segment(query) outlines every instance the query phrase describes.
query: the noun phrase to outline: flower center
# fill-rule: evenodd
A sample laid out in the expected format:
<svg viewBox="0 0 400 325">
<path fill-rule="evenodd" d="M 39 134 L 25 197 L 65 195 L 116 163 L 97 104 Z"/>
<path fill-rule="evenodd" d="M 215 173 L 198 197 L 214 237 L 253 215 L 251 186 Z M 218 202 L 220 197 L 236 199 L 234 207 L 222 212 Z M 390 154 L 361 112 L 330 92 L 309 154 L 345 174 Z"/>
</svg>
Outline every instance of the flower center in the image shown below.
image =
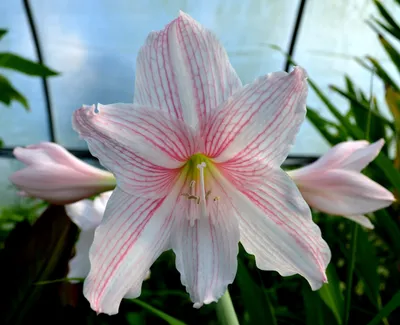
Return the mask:
<svg viewBox="0 0 400 325">
<path fill-rule="evenodd" d="M 209 170 L 212 170 L 213 166 L 211 159 L 201 154 L 194 154 L 187 162 L 183 170 L 186 173 L 189 184 L 189 190 L 180 195 L 188 200 L 184 200 L 189 204 L 188 209 L 188 215 L 193 225 L 196 219 L 203 217 L 210 217 L 214 210 L 218 210 L 218 206 L 219 196 L 215 196 L 209 205 L 209 198 L 212 192 L 211 188 L 212 182 L 212 176 Z"/>
</svg>

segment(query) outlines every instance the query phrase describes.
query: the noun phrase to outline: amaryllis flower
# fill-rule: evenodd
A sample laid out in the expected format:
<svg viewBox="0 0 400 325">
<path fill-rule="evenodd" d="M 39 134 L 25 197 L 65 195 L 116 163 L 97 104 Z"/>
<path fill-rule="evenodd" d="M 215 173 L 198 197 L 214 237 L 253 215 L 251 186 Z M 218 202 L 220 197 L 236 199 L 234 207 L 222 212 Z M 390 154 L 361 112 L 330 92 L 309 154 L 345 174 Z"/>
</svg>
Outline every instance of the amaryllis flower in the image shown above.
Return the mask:
<svg viewBox="0 0 400 325">
<path fill-rule="evenodd" d="M 68 278 L 85 278 L 88 274 L 90 269 L 89 250 L 94 238 L 95 229 L 99 226 L 103 217 L 107 203 L 111 195 L 112 191 L 108 191 L 101 194 L 93 200 L 85 199 L 65 206 L 66 213 L 75 224 L 79 227 L 80 231 L 79 237 L 75 247 L 75 256 L 70 260 Z"/>
<path fill-rule="evenodd" d="M 85 278 L 88 274 L 90 270 L 89 250 L 94 238 L 95 229 L 99 226 L 103 217 L 107 203 L 111 195 L 112 191 L 102 193 L 93 200 L 85 199 L 65 206 L 66 212 L 73 222 L 79 227 L 80 231 L 78 239 L 75 246 L 75 254 L 69 263 L 69 271 L 67 277 L 70 278 Z M 150 272 L 148 272 L 146 279 L 150 276 Z"/>
<path fill-rule="evenodd" d="M 74 202 L 94 195 L 105 191 L 112 190 L 115 186 L 115 177 L 110 173 L 94 167 L 78 159 L 61 146 L 54 143 L 45 142 L 28 146 L 24 148 L 19 147 L 15 148 L 13 152 L 16 158 L 28 166 L 12 174 L 9 179 L 15 185 L 21 190 L 20 194 L 37 198 L 42 199 L 55 204 L 65 204 Z"/>
<path fill-rule="evenodd" d="M 139 53 L 137 62 L 134 104 L 84 106 L 74 113 L 73 126 L 87 142 L 93 155 L 97 156 L 102 164 L 116 175 L 117 186 L 108 203 L 103 221 L 96 231 L 90 254 L 91 270 L 85 282 L 84 293 L 95 311 L 110 314 L 117 313 L 122 296 L 139 297 L 143 279 L 150 266 L 163 251 L 172 248 L 176 255 L 176 266 L 196 308 L 214 301 L 221 297 L 236 275 L 238 246 L 239 239 L 248 252 L 255 255 L 257 266 L 264 270 L 274 270 L 285 276 L 297 273 L 305 277 L 313 289 L 317 289 L 326 281 L 325 270 L 330 258 L 329 248 L 321 236 L 320 229 L 312 221 L 310 210 L 293 181 L 280 168 L 304 118 L 307 90 L 306 73 L 298 66 L 289 74 L 282 72 L 269 74 L 244 87 L 230 64 L 225 50 L 211 33 L 186 14 L 181 14 L 161 31 L 151 33 Z"/>
<path fill-rule="evenodd" d="M 305 167 L 288 172 L 299 188 L 304 198 L 310 206 L 329 214 L 343 216 L 360 224 L 367 228 L 373 229 L 373 225 L 368 218 L 363 215 L 388 206 L 394 201 L 394 197 L 392 193 L 366 176 L 360 173 L 378 154 L 385 142 L 382 139 L 370 145 L 367 141 L 350 141 L 341 143 L 333 147 L 324 155 L 313 163 Z"/>
</svg>

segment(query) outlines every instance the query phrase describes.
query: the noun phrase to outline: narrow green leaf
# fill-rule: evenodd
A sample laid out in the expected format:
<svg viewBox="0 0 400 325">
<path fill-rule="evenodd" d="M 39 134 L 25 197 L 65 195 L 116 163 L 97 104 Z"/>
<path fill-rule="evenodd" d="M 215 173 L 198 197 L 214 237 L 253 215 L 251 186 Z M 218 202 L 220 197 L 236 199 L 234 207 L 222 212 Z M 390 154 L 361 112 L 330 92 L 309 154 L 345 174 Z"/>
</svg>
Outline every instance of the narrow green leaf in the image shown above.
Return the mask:
<svg viewBox="0 0 400 325">
<path fill-rule="evenodd" d="M 394 221 L 392 216 L 387 212 L 384 208 L 383 210 L 375 211 L 376 220 L 377 226 L 381 226 L 380 227 L 387 237 L 388 242 L 390 243 L 390 247 L 394 250 L 397 256 L 400 256 L 400 230 L 398 224 Z"/>
<path fill-rule="evenodd" d="M 356 140 L 360 140 L 364 139 L 364 133 L 358 126 L 351 123 L 344 117 L 341 113 L 331 102 L 315 83 L 310 79 L 308 79 L 311 87 L 316 93 L 321 100 L 322 100 L 329 110 L 337 119 L 346 130 L 351 137 Z M 373 163 L 383 172 L 389 182 L 400 192 L 400 175 L 399 171 L 395 168 L 392 162 L 385 154 L 381 152 L 376 158 Z"/>
<path fill-rule="evenodd" d="M 378 36 L 380 41 L 388 55 L 389 55 L 393 63 L 396 67 L 400 74 L 400 53 L 391 45 L 389 41 L 385 39 L 383 35 L 379 34 Z"/>
<path fill-rule="evenodd" d="M 127 322 L 131 325 L 146 325 L 145 320 L 142 314 L 143 313 L 135 312 L 128 312 L 127 314 L 126 312 L 126 316 Z"/>
<path fill-rule="evenodd" d="M 363 229 L 359 229 L 357 239 L 357 258 L 355 266 L 357 274 L 363 281 L 365 285 L 364 289 L 366 294 L 370 300 L 373 305 L 377 308 L 379 308 L 379 276 L 377 272 L 378 268 L 378 262 L 375 250 L 375 248 L 368 239 L 367 233 Z"/>
<path fill-rule="evenodd" d="M 67 282 L 75 281 L 82 282 L 84 281 L 84 278 L 63 278 L 59 279 L 52 280 L 40 281 L 33 284 L 35 285 L 43 285 L 56 283 Z"/>
<path fill-rule="evenodd" d="M 344 303 L 343 324 L 346 325 L 348 324 L 349 317 L 350 315 L 351 303 L 353 288 L 353 276 L 356 258 L 357 248 L 357 239 L 359 227 L 357 223 L 353 223 L 353 227 L 351 235 L 350 253 L 348 263 L 347 273 L 346 286 L 346 293 Z"/>
<path fill-rule="evenodd" d="M 0 41 L 2 38 L 2 36 L 3 38 L 8 31 L 5 29 L 0 29 Z"/>
<path fill-rule="evenodd" d="M 239 322 L 229 293 L 228 289 L 227 289 L 224 294 L 218 301 L 216 307 L 217 318 L 218 318 L 220 325 L 239 325 Z"/>
<path fill-rule="evenodd" d="M 29 110 L 28 105 L 28 103 L 25 97 L 15 89 L 9 81 L 4 76 L 0 75 L 0 102 L 1 102 L 7 105 L 10 105 L 13 100 L 17 101 L 23 105 L 25 109 Z"/>
<path fill-rule="evenodd" d="M 376 59 L 370 56 L 367 56 L 366 59 L 373 65 L 374 69 L 373 71 L 377 74 L 386 85 L 390 85 L 392 87 L 397 90 L 399 90 L 399 89 L 396 83 L 389 75 L 386 71 Z"/>
<path fill-rule="evenodd" d="M 340 282 L 334 266 L 331 262 L 328 267 L 326 272 L 328 279 L 328 283 L 324 284 L 318 292 L 321 298 L 325 303 L 329 307 L 333 313 L 336 319 L 338 324 L 342 324 L 342 322 L 344 311 L 344 301 L 343 296 L 340 289 Z"/>
<path fill-rule="evenodd" d="M 337 325 L 336 317 L 333 316 L 332 312 L 322 301 L 318 292 L 312 291 L 306 282 L 302 287 L 302 294 L 304 303 L 305 315 L 305 325 Z M 255 323 L 258 324 L 263 324 L 261 323 Z"/>
<path fill-rule="evenodd" d="M 387 25 L 383 23 L 379 20 L 375 18 L 372 18 L 372 21 L 376 24 L 378 25 L 387 32 L 389 33 L 396 38 L 400 40 L 400 30 L 397 30 L 390 26 L 387 26 Z"/>
<path fill-rule="evenodd" d="M 1 253 L 0 258 L 2 262 L 0 270 L 0 278 L 4 279 L 0 297 L 0 306 L 6 312 L 0 312 L 0 323 L 4 325 L 16 325 L 29 323 L 40 315 L 42 322 L 45 318 L 43 309 L 45 305 L 56 307 L 59 294 L 57 285 L 35 285 L 35 283 L 51 279 L 65 277 L 68 270 L 68 262 L 71 256 L 77 233 L 77 228 L 70 220 L 62 206 L 50 206 L 32 226 L 26 221 L 18 224 L 10 234 Z M 51 311 L 46 314 L 50 315 Z"/>
<path fill-rule="evenodd" d="M 328 142 L 333 145 L 346 140 L 347 136 L 345 132 L 342 127 L 324 118 L 313 108 L 307 107 L 307 118 Z"/>
<path fill-rule="evenodd" d="M 249 324 L 265 324 L 276 325 L 277 321 L 275 317 L 275 313 L 274 308 L 269 298 L 268 293 L 265 293 L 261 286 L 257 285 L 248 272 L 246 267 L 240 259 L 238 262 L 238 271 L 236 276 L 236 280 L 240 289 L 241 299 L 245 309 L 248 313 L 249 319 Z"/>
<path fill-rule="evenodd" d="M 24 58 L 12 53 L 0 53 L 0 67 L 6 68 L 18 71 L 24 73 L 28 75 L 37 76 L 48 77 L 57 75 L 58 73 L 45 66 L 41 65 L 41 64 Z"/>
<path fill-rule="evenodd" d="M 306 319 L 306 325 L 325 325 L 323 313 L 322 304 L 320 297 L 313 292 L 305 285 L 304 285 L 302 290 L 302 294 L 304 302 L 305 307 Z"/>
<path fill-rule="evenodd" d="M 370 123 L 369 136 L 367 140 L 371 142 L 374 142 L 382 138 L 386 141 L 387 139 L 387 124 L 384 123 L 382 119 L 376 117 L 380 115 L 380 111 L 376 97 L 374 97 L 370 100 L 372 100 L 371 108 L 369 114 Z M 384 150 L 388 147 L 386 147 L 382 150 Z M 363 104 L 367 104 L 366 102 Z"/>
<path fill-rule="evenodd" d="M 347 92 L 341 89 L 336 86 L 330 86 L 331 89 L 344 97 L 349 100 L 349 102 L 353 105 L 355 109 L 359 109 L 359 113 L 357 115 L 362 115 L 362 118 L 358 117 L 354 114 L 358 125 L 365 125 L 366 123 L 366 117 L 370 109 L 369 109 L 368 105 L 367 105 L 359 100 L 354 94 Z M 390 121 L 376 111 L 371 111 L 372 116 L 375 118 L 379 119 L 383 124 L 388 126 L 389 127 L 393 130 L 395 130 L 394 123 Z"/>
<path fill-rule="evenodd" d="M 396 309 L 400 307 L 400 292 L 397 292 L 392 298 L 381 310 L 374 318 L 371 322 L 368 323 L 368 325 L 377 325 L 381 324 L 382 320 L 387 317 Z"/>
<path fill-rule="evenodd" d="M 131 301 L 136 304 L 140 306 L 149 312 L 158 317 L 162 319 L 171 325 L 185 325 L 185 323 L 169 315 L 162 311 L 161 311 L 150 305 L 145 302 L 138 299 L 132 299 Z"/>
<path fill-rule="evenodd" d="M 392 27 L 395 31 L 400 33 L 400 27 L 386 9 L 381 3 L 381 1 L 375 0 L 374 1 L 374 2 L 379 12 L 387 23 Z"/>
</svg>

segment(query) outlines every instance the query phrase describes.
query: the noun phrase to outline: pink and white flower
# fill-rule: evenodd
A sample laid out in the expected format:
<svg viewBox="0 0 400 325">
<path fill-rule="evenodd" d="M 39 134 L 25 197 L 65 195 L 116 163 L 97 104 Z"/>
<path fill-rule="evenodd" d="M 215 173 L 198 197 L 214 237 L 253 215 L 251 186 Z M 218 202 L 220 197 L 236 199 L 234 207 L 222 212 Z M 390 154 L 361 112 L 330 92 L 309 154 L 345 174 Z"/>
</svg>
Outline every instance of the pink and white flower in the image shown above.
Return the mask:
<svg viewBox="0 0 400 325">
<path fill-rule="evenodd" d="M 20 147 L 15 148 L 13 152 L 17 159 L 28 166 L 12 174 L 9 179 L 15 185 L 21 190 L 20 194 L 26 196 L 42 199 L 54 204 L 68 204 L 94 195 L 102 192 L 112 190 L 115 186 L 115 178 L 111 173 L 94 167 L 78 159 L 61 146 L 55 143 L 45 142 L 28 146 L 24 148 Z"/>
<path fill-rule="evenodd" d="M 161 31 L 151 33 L 140 51 L 137 62 L 134 104 L 84 106 L 74 113 L 73 126 L 88 143 L 89 148 L 102 164 L 116 175 L 117 186 L 107 205 L 104 219 L 96 231 L 90 254 L 91 270 L 85 282 L 84 293 L 95 311 L 110 314 L 117 313 L 122 297 L 139 297 L 143 279 L 148 269 L 162 252 L 172 248 L 176 255 L 176 265 L 181 275 L 181 279 L 196 307 L 218 300 L 236 276 L 238 245 L 239 239 L 248 252 L 255 255 L 259 269 L 277 271 L 284 276 L 300 274 L 306 278 L 315 291 L 326 281 L 325 269 L 330 259 L 330 250 L 321 236 L 320 229 L 312 221 L 310 210 L 294 183 L 280 167 L 287 155 L 305 115 L 305 104 L 307 93 L 306 73 L 298 66 L 289 74 L 282 72 L 269 74 L 244 87 L 230 64 L 226 52 L 213 35 L 185 13 L 181 14 Z"/>
<path fill-rule="evenodd" d="M 78 227 L 80 230 L 79 236 L 75 246 L 75 255 L 69 262 L 69 271 L 67 277 L 70 278 L 85 278 L 89 274 L 90 268 L 89 251 L 94 239 L 95 230 L 100 224 L 103 218 L 106 206 L 107 203 L 113 191 L 108 191 L 101 194 L 93 200 L 85 199 L 65 206 L 66 213 L 70 218 Z M 150 270 L 146 276 L 146 280 L 150 275 Z"/>
<path fill-rule="evenodd" d="M 75 254 L 69 263 L 69 272 L 67 276 L 69 278 L 85 278 L 88 274 L 90 270 L 89 250 L 94 238 L 95 229 L 98 227 L 102 220 L 105 211 L 106 205 L 111 195 L 112 191 L 108 191 L 101 194 L 93 200 L 85 199 L 65 206 L 66 213 L 70 218 L 78 227 L 80 231 L 79 237 L 75 246 Z"/>
<path fill-rule="evenodd" d="M 333 147 L 324 155 L 313 163 L 305 167 L 288 172 L 289 176 L 293 179 L 299 188 L 304 198 L 310 206 L 329 214 L 343 216 L 358 223 L 367 228 L 373 229 L 373 226 L 369 219 L 363 215 L 390 206 L 395 199 L 392 193 L 360 172 L 365 168 L 379 153 L 384 143 L 382 139 L 370 145 L 367 141 L 349 141 L 341 143 Z"/>
</svg>

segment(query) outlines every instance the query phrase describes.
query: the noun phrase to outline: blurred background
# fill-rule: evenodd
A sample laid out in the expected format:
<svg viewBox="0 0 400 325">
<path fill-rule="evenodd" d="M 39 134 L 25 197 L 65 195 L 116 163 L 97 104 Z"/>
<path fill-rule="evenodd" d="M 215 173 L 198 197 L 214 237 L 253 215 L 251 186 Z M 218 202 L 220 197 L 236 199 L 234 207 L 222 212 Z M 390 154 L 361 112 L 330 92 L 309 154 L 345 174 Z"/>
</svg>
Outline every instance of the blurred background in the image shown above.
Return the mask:
<svg viewBox="0 0 400 325">
<path fill-rule="evenodd" d="M 400 110 L 400 53 L 400 0 L 344 0 L 78 0 L 0 0 L 0 205 L 3 217 L 12 210 L 21 219 L 35 215 L 36 206 L 25 207 L 8 180 L 9 174 L 23 166 L 12 157 L 12 148 L 45 141 L 57 142 L 82 159 L 97 165 L 90 155 L 84 143 L 71 128 L 71 113 L 83 104 L 129 102 L 133 101 L 136 57 L 148 33 L 162 28 L 183 10 L 216 34 L 226 49 L 232 64 L 244 83 L 249 83 L 257 77 L 278 70 L 289 71 L 292 61 L 304 67 L 313 83 L 308 97 L 309 117 L 302 126 L 287 163 L 300 165 L 312 161 L 327 151 L 330 146 L 345 140 L 364 138 L 366 116 L 372 101 L 371 140 L 385 138 L 387 142 L 384 152 L 392 169 L 384 164 L 373 165 L 367 174 L 392 191 L 400 190 L 395 181 L 399 175 L 389 176 L 398 170 L 399 125 L 396 116 Z M 239 269 L 239 284 L 246 285 L 244 292 L 235 281 L 232 294 L 243 324 L 345 324 L 343 313 L 353 311 L 350 324 L 400 324 L 400 318 L 386 314 L 374 323 L 369 323 L 399 290 L 399 262 L 400 245 L 399 214 L 396 206 L 371 218 L 376 225 L 375 233 L 362 231 L 356 243 L 350 244 L 350 221 L 317 213 L 313 214 L 333 252 L 330 287 L 319 294 L 303 288 L 303 281 L 296 277 L 286 281 L 273 272 L 257 272 L 253 260 L 241 251 L 244 268 Z M 191 307 L 169 255 L 163 255 L 158 263 L 170 271 L 155 270 L 144 292 L 144 297 L 152 297 L 151 303 L 190 324 L 216 324 L 213 307 L 207 306 L 196 315 Z M 184 324 L 145 314 L 142 310 L 124 313 L 113 321 L 106 317 L 95 318 L 82 301 L 85 319 L 69 315 L 66 319 L 85 324 Z M 356 264 L 356 278 L 350 290 L 355 297 L 351 308 L 345 307 L 346 271 L 350 245 L 359 245 L 360 260 Z M 47 66 L 50 70 L 37 70 L 23 62 L 8 67 L 1 58 L 10 53 Z M 1 78 L 5 78 L 17 92 L 2 98 Z M 256 309 L 244 300 L 262 296 L 262 303 L 254 301 Z M 153 298 L 154 290 L 160 290 L 160 282 L 164 293 Z M 387 95 L 389 87 L 396 93 L 396 100 Z M 168 272 L 176 273 L 166 280 Z M 123 304 L 122 311 L 131 309 Z M 173 310 L 182 305 L 183 310 Z"/>
</svg>

